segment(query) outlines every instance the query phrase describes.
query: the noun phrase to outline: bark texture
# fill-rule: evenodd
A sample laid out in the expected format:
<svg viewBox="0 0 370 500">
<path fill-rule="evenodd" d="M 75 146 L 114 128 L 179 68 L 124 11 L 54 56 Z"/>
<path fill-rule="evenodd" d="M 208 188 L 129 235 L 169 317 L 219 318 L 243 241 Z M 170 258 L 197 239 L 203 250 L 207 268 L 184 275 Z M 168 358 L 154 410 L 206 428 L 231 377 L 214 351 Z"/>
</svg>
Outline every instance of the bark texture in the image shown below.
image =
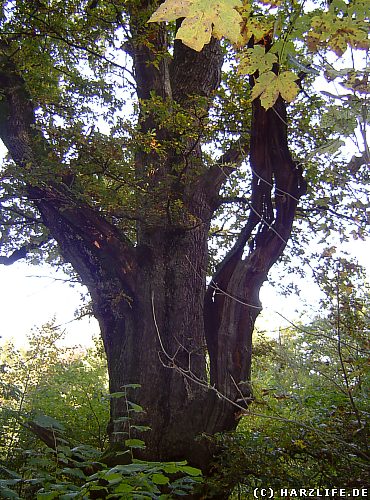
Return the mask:
<svg viewBox="0 0 370 500">
<path fill-rule="evenodd" d="M 266 112 L 256 100 L 253 104 L 250 146 L 250 163 L 253 174 L 250 215 L 234 246 L 221 263 L 208 286 L 206 280 L 208 257 L 207 243 L 211 219 L 218 206 L 220 190 L 228 175 L 247 154 L 238 146 L 227 151 L 213 167 L 206 168 L 202 160 L 202 134 L 200 121 L 198 139 L 181 139 L 169 128 L 159 127 L 155 113 L 142 113 L 139 126 L 143 133 L 155 129 L 157 140 L 182 140 L 182 152 L 168 146 L 165 157 L 138 147 L 135 160 L 137 186 L 147 186 L 138 199 L 137 240 L 133 243 L 97 209 L 75 196 L 58 176 L 44 176 L 49 146 L 35 128 L 35 111 L 23 77 L 11 58 L 3 57 L 0 63 L 0 88 L 4 97 L 1 102 L 0 135 L 13 159 L 24 172 L 28 198 L 32 200 L 66 260 L 70 262 L 90 291 L 95 315 L 99 322 L 107 356 L 111 391 L 119 393 L 126 384 L 142 384 L 129 397 L 142 405 L 146 412 L 136 418 L 152 428 L 145 436 L 147 448 L 140 455 L 153 460 L 188 459 L 191 463 L 207 469 L 213 451 L 201 435 L 234 429 L 237 424 L 235 401 L 244 406 L 250 396 L 251 345 L 254 322 L 261 309 L 259 291 L 271 267 L 282 253 L 290 234 L 297 204 L 305 189 L 302 173 L 293 160 L 288 148 L 285 104 L 280 98 L 273 108 Z M 168 54 L 167 34 L 163 26 L 147 25 L 138 5 L 135 1 L 135 11 L 129 12 L 132 37 L 130 47 L 138 93 L 142 103 L 157 95 L 168 104 L 181 104 L 186 111 L 196 100 L 202 112 L 206 116 L 214 92 L 219 85 L 223 60 L 219 42 L 213 39 L 199 54 L 176 40 L 172 59 Z M 112 443 L 121 444 L 124 425 L 116 419 L 127 415 L 126 401 L 122 398 L 112 399 L 110 432 Z M 26 179 L 29 171 L 33 172 L 32 182 Z M 43 173 L 41 181 L 37 181 L 37 172 Z"/>
</svg>

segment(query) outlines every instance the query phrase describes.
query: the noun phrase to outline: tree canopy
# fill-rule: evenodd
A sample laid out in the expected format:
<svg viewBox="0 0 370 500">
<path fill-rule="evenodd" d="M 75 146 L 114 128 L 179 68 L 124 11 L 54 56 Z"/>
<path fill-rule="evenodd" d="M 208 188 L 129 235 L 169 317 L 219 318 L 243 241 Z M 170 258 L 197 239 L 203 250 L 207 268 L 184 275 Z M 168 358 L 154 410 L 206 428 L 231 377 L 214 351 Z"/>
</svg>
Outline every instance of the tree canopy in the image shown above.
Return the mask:
<svg viewBox="0 0 370 500">
<path fill-rule="evenodd" d="M 199 51 L 212 36 L 229 38 L 235 48 L 225 44 L 224 50 L 229 63 L 223 67 L 222 83 L 214 97 L 212 114 L 197 117 L 197 106 L 208 106 L 197 99 L 186 109 L 179 103 L 173 107 L 161 106 L 161 94 L 147 87 L 145 95 L 138 95 L 140 102 L 134 97 L 137 85 L 131 60 L 132 27 L 128 21 L 136 8 L 139 23 L 154 36 L 157 26 L 145 24 L 156 3 L 124 2 L 64 2 L 31 2 L 26 5 L 16 2 L 1 2 L 1 46 L 3 65 L 7 62 L 7 70 L 17 70 L 25 80 L 32 106 L 37 112 L 33 135 L 46 158 L 41 168 L 31 170 L 31 163 L 15 171 L 12 163 L 3 167 L 2 181 L 2 249 L 8 252 L 27 242 L 27 250 L 34 251 L 43 244 L 44 252 L 51 244 L 42 223 L 27 200 L 18 198 L 26 182 L 57 173 L 73 190 L 100 205 L 108 215 L 124 226 L 130 236 L 134 225 L 137 182 L 132 170 L 136 144 L 143 143 L 148 150 L 165 155 L 166 141 L 158 137 L 155 128 L 142 132 L 136 127 L 139 106 L 143 115 L 155 109 L 161 129 L 168 127 L 178 136 L 194 142 L 197 138 L 199 119 L 202 127 L 201 143 L 212 145 L 202 153 L 210 166 L 220 158 L 223 150 L 228 152 L 231 166 L 235 156 L 247 157 L 251 98 L 260 97 L 264 106 L 270 107 L 280 91 L 286 100 L 296 99 L 291 111 L 291 142 L 296 157 L 305 166 L 306 178 L 313 180 L 309 207 L 319 221 L 328 210 L 330 220 L 339 207 L 339 215 L 363 222 L 363 195 L 351 204 L 340 202 L 347 194 L 348 181 L 353 180 L 351 188 L 366 181 L 361 166 L 368 161 L 368 147 L 366 142 L 368 77 L 367 56 L 368 12 L 364 1 L 345 2 L 341 0 L 325 3 L 315 2 L 308 6 L 303 2 L 222 2 L 179 2 L 167 0 L 152 14 L 151 21 L 171 21 L 181 17 L 187 19 L 178 31 L 169 23 L 169 38 L 160 54 L 157 50 L 150 63 L 158 68 L 170 57 L 174 34 L 192 48 L 192 37 L 198 40 L 193 47 Z M 348 165 L 333 159 L 345 136 L 351 137 L 359 149 L 356 156 Z M 335 84 L 330 91 L 314 92 L 311 84 L 319 74 Z M 229 190 L 233 195 L 248 190 L 248 184 L 240 184 L 235 173 Z M 242 74 L 258 75 L 251 96 L 248 81 Z M 331 223 L 325 220 L 315 228 L 328 231 Z M 263 50 L 266 37 L 271 37 L 272 46 L 267 52 Z M 275 75 L 271 69 L 278 61 L 281 73 Z M 25 249 L 13 255 L 13 259 L 26 255 Z M 245 178 L 245 171 L 239 167 L 236 174 Z M 303 87 L 297 99 L 297 83 Z M 234 56 L 239 60 L 239 68 L 235 67 Z M 361 49 L 359 58 L 355 49 Z"/>
</svg>

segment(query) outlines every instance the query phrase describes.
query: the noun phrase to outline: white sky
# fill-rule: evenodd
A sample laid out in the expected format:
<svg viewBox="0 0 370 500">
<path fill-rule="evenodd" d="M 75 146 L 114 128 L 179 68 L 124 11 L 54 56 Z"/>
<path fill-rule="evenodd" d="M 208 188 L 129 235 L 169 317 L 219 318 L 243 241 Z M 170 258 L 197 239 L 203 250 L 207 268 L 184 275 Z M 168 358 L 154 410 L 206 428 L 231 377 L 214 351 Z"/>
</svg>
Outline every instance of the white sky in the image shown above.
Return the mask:
<svg viewBox="0 0 370 500">
<path fill-rule="evenodd" d="M 92 335 L 98 333 L 99 329 L 96 320 L 85 318 L 74 322 L 75 312 L 81 303 L 81 293 L 85 292 L 84 287 L 77 285 L 71 286 L 62 280 L 66 278 L 63 273 L 47 265 L 39 266 L 28 265 L 20 261 L 10 266 L 0 266 L 0 337 L 0 344 L 4 340 L 12 337 L 17 345 L 23 344 L 27 333 L 34 327 L 39 327 L 43 324 L 50 321 L 55 317 L 55 324 L 59 325 L 66 330 L 66 344 L 88 344 L 91 340 Z"/>
</svg>

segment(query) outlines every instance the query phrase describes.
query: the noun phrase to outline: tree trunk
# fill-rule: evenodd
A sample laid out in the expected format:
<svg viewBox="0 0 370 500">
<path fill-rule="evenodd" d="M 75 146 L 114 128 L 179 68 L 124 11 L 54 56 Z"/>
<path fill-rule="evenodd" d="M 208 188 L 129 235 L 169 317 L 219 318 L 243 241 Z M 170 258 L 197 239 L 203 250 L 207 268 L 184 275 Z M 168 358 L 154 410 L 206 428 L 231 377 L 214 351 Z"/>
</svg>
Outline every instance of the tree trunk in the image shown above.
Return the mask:
<svg viewBox="0 0 370 500">
<path fill-rule="evenodd" d="M 213 167 L 206 167 L 201 156 L 202 120 L 207 115 L 213 93 L 219 85 L 222 62 L 220 43 L 214 39 L 198 54 L 176 40 L 172 61 L 162 54 L 168 49 L 164 26 L 147 25 L 140 16 L 131 12 L 132 54 L 138 95 L 142 103 L 151 99 L 154 94 L 160 97 L 164 106 L 181 105 L 185 113 L 196 105 L 194 125 L 199 127 L 199 138 L 184 138 L 159 123 L 155 113 L 146 111 L 142 105 L 139 127 L 143 134 L 155 129 L 157 141 L 169 144 L 175 140 L 182 145 L 182 152 L 170 144 L 163 155 L 138 147 L 135 160 L 137 186 L 141 187 L 137 210 L 138 216 L 136 240 L 133 244 L 113 222 L 66 187 L 61 176 L 40 175 L 51 162 L 46 141 L 35 127 L 34 110 L 24 82 L 12 61 L 0 61 L 1 109 L 0 134 L 13 159 L 25 173 L 26 194 L 40 212 L 43 222 L 57 242 L 66 261 L 70 262 L 91 294 L 94 313 L 99 322 L 107 356 L 111 393 L 124 392 L 128 384 L 140 384 L 141 388 L 127 391 L 127 397 L 112 398 L 110 432 L 112 445 L 123 445 L 128 436 L 144 438 L 147 447 L 137 455 L 152 460 L 186 460 L 207 471 L 214 451 L 202 435 L 235 429 L 239 410 L 246 406 L 251 395 L 250 376 L 254 321 L 261 309 L 259 291 L 271 267 L 282 253 L 290 234 L 297 204 L 306 187 L 300 172 L 288 150 L 285 103 L 280 98 L 273 109 L 267 111 L 254 101 L 251 129 L 250 162 L 253 174 L 249 221 L 208 285 L 206 279 L 208 260 L 207 242 L 211 219 L 220 203 L 220 190 L 227 177 L 244 158 L 245 154 L 238 144 L 225 153 Z M 122 418 L 128 416 L 127 398 L 141 405 L 146 413 L 129 412 L 130 426 Z M 147 424 L 152 430 L 136 436 L 131 424 Z M 151 40 L 151 45 L 142 43 L 143 37 Z M 158 64 L 153 64 L 158 54 L 162 55 Z"/>
</svg>

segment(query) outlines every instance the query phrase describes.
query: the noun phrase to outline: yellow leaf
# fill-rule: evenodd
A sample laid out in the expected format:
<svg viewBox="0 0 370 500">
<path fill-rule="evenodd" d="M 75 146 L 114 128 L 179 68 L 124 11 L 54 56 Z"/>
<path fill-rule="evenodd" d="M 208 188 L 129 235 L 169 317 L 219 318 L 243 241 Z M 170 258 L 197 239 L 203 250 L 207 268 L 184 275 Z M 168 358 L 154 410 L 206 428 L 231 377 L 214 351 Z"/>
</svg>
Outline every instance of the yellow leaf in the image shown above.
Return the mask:
<svg viewBox="0 0 370 500">
<path fill-rule="evenodd" d="M 278 89 L 282 97 L 285 101 L 290 102 L 295 99 L 299 92 L 299 88 L 296 82 L 297 81 L 297 77 L 293 72 L 289 71 L 285 71 L 278 76 L 276 81 Z"/>
<path fill-rule="evenodd" d="M 149 22 L 173 21 L 183 17 L 185 18 L 175 37 L 182 40 L 184 44 L 199 52 L 205 44 L 209 43 L 212 35 L 218 38 L 225 37 L 235 44 L 240 36 L 240 26 L 242 18 L 235 8 L 243 6 L 241 0 L 166 0 L 150 18 Z"/>
<path fill-rule="evenodd" d="M 328 12 L 324 13 L 320 16 L 314 16 L 311 21 L 311 29 L 308 33 L 308 38 L 307 38 L 309 50 L 315 51 L 322 47 L 327 47 L 333 50 L 337 56 L 341 57 L 347 49 L 348 45 L 355 48 L 367 50 L 369 46 L 368 33 L 368 18 L 364 14 L 367 10 L 364 2 L 352 2 L 348 3 L 338 1 L 334 2 L 330 2 L 330 8 Z"/>
<path fill-rule="evenodd" d="M 184 44 L 188 46 L 194 50 L 198 51 L 202 50 L 203 46 L 209 42 L 211 38 L 212 34 L 212 25 L 204 22 L 203 23 L 202 14 L 198 14 L 198 15 L 190 17 L 186 17 L 178 31 L 177 30 L 176 39 L 181 39 Z"/>
<path fill-rule="evenodd" d="M 261 73 L 271 70 L 273 66 L 278 60 L 276 55 L 272 53 L 266 52 L 264 47 L 260 45 L 256 45 L 252 48 L 249 48 L 241 54 L 240 59 L 239 68 L 239 72 L 243 74 L 252 74 L 258 71 Z"/>
<path fill-rule="evenodd" d="M 241 6 L 241 2 L 238 0 L 221 0 L 214 3 L 214 11 L 211 10 L 212 16 L 210 16 L 212 22 L 214 26 L 213 31 L 213 35 L 218 38 L 224 37 L 236 44 L 240 35 L 240 26 L 243 18 L 235 8 Z M 208 0 L 207 4 L 211 2 Z"/>
<path fill-rule="evenodd" d="M 260 96 L 261 105 L 267 110 L 267 109 L 272 108 L 279 96 L 279 93 L 276 87 L 271 87 L 270 89 L 266 89 Z"/>
<path fill-rule="evenodd" d="M 250 39 L 253 35 L 255 43 L 257 43 L 264 38 L 265 35 L 272 33 L 273 29 L 273 24 L 271 20 L 260 17 L 250 17 L 244 21 L 241 30 L 241 34 L 238 41 L 238 46 L 244 46 Z"/>
<path fill-rule="evenodd" d="M 299 88 L 295 81 L 298 77 L 293 73 L 289 71 L 284 72 L 279 75 L 277 75 L 271 71 L 267 71 L 259 76 L 252 90 L 252 99 L 260 98 L 262 106 L 266 109 L 268 109 L 272 107 L 280 94 L 287 102 L 291 102 L 297 95 L 299 91 Z"/>
<path fill-rule="evenodd" d="M 338 33 L 334 34 L 330 39 L 330 46 L 336 55 L 339 57 L 343 55 L 347 48 L 347 40 L 345 36 L 342 35 L 344 34 L 338 32 Z"/>
<path fill-rule="evenodd" d="M 182 17 L 187 17 L 191 11 L 191 7 L 195 0 L 185 0 L 178 2 L 171 0 L 167 0 L 162 4 L 161 4 L 157 10 L 153 14 L 149 20 L 149 22 L 162 22 L 175 20 Z"/>
<path fill-rule="evenodd" d="M 261 104 L 265 109 L 271 108 L 278 98 L 279 92 L 276 86 L 275 82 L 277 78 L 276 74 L 270 71 L 268 71 L 259 76 L 259 77 L 256 81 L 256 83 L 252 90 L 252 99 L 255 99 L 260 96 Z"/>
</svg>

